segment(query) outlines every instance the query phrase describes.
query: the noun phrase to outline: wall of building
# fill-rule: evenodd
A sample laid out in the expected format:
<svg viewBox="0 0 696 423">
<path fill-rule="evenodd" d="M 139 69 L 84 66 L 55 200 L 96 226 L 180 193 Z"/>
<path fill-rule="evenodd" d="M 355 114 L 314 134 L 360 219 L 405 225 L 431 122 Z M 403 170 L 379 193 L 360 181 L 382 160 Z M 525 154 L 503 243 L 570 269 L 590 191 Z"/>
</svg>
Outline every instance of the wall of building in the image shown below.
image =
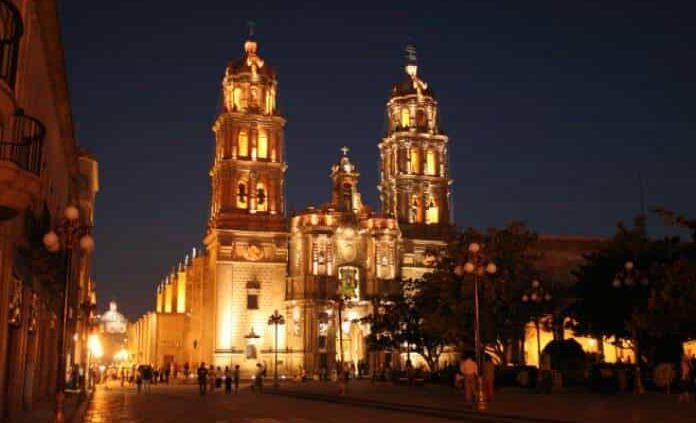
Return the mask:
<svg viewBox="0 0 696 423">
<path fill-rule="evenodd" d="M 41 237 L 62 219 L 62 211 L 68 203 L 78 206 L 82 213 L 82 223 L 91 224 L 94 199 L 97 189 L 96 160 L 92 157 L 89 161 L 91 166 L 79 166 L 79 152 L 75 141 L 58 19 L 56 0 L 12 0 L 20 16 L 23 31 L 19 43 L 16 82 L 12 88 L 0 80 L 0 93 L 3 97 L 3 111 L 0 123 L 3 143 L 10 141 L 14 120 L 21 108 L 25 117 L 37 119 L 45 130 L 41 145 L 38 176 L 1 157 L 0 199 L 4 202 L 25 197 L 28 192 L 12 191 L 19 186 L 28 187 L 35 184 L 39 188 L 29 193 L 28 200 L 14 210 L 17 215 L 0 220 L 0 417 L 12 419 L 22 409 L 30 409 L 36 401 L 51 397 L 55 394 L 59 319 L 62 304 L 55 292 L 63 287 L 64 273 L 60 254 L 50 254 L 41 246 Z M 90 259 L 77 250 L 69 264 L 73 294 L 69 297 L 72 311 L 68 329 L 67 354 L 73 362 L 84 365 L 87 308 L 80 308 L 77 304 L 92 302 L 93 287 L 89 279 Z M 82 191 L 77 184 L 81 177 L 91 182 Z M 14 171 L 15 180 L 7 179 L 8 171 Z M 3 13 L 3 19 L 8 19 L 11 14 Z M 18 319 L 9 319 L 9 314 L 15 315 Z M 11 110 L 4 109 L 9 103 Z"/>
</svg>

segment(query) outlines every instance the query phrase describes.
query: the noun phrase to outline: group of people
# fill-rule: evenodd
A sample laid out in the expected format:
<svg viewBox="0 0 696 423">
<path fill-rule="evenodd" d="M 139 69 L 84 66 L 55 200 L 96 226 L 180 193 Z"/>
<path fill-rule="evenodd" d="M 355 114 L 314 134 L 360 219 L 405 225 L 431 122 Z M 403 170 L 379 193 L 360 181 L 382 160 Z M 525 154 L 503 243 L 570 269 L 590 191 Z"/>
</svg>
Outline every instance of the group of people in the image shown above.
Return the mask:
<svg viewBox="0 0 696 423">
<path fill-rule="evenodd" d="M 225 394 L 232 394 L 234 386 L 234 392 L 239 392 L 240 369 L 240 365 L 236 365 L 231 370 L 229 366 L 225 366 L 224 370 L 219 366 L 216 367 L 212 365 L 207 367 L 203 361 L 197 369 L 197 377 L 199 388 L 199 392 L 201 396 L 205 395 L 207 391 L 213 392 L 217 389 L 221 389 L 224 383 Z M 262 380 L 262 375 L 256 379 Z M 262 367 L 258 363 L 257 368 Z"/>
</svg>

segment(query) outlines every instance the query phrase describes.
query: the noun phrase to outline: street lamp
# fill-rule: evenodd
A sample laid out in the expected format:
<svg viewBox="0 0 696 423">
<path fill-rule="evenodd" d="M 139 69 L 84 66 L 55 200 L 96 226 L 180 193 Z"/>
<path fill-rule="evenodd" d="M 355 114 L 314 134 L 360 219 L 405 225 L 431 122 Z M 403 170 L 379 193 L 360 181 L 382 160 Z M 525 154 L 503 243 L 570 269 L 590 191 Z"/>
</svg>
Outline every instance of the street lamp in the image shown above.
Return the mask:
<svg viewBox="0 0 696 423">
<path fill-rule="evenodd" d="M 477 399 L 477 408 L 480 410 L 486 410 L 487 406 L 483 390 L 482 369 L 482 361 L 480 331 L 479 304 L 479 278 L 487 275 L 492 275 L 496 273 L 497 267 L 493 262 L 488 260 L 481 252 L 481 245 L 475 242 L 469 244 L 465 260 L 457 265 L 454 270 L 456 275 L 463 276 L 465 273 L 473 276 L 474 286 L 474 319 L 475 341 L 475 353 L 478 370 L 477 375 L 477 388 L 478 392 Z"/>
<path fill-rule="evenodd" d="M 77 246 L 86 253 L 90 253 L 94 248 L 94 240 L 90 234 L 90 227 L 81 225 L 79 221 L 79 209 L 73 205 L 69 205 L 64 210 L 64 219 L 55 228 L 44 235 L 43 243 L 49 252 L 56 253 L 62 249 L 64 250 L 64 280 L 63 295 L 62 318 L 59 323 L 57 380 L 56 387 L 56 400 L 54 422 L 63 423 L 65 418 L 64 413 L 64 396 L 66 367 L 65 352 L 68 318 L 70 305 L 71 283 L 71 266 L 73 249 Z"/>
<path fill-rule="evenodd" d="M 531 286 L 523 294 L 521 298 L 523 303 L 528 304 L 534 308 L 534 320 L 537 342 L 537 347 L 538 367 L 540 371 L 537 374 L 537 380 L 538 382 L 542 380 L 541 369 L 541 361 L 540 330 L 540 318 L 543 311 L 544 305 L 548 304 L 552 299 L 552 295 L 543 287 L 539 281 L 535 279 L 531 282 Z"/>
<path fill-rule="evenodd" d="M 644 288 L 649 285 L 649 280 L 647 274 L 637 269 L 633 261 L 626 261 L 622 269 L 617 272 L 611 284 L 616 289 L 624 288 L 633 290 L 640 287 Z M 641 394 L 644 392 L 642 384 L 640 364 L 640 358 L 638 334 L 638 327 L 633 321 L 630 326 L 634 344 L 634 351 L 636 363 L 636 367 L 634 375 L 634 390 L 636 394 Z M 631 303 L 635 306 L 635 302 Z"/>
<path fill-rule="evenodd" d="M 275 325 L 275 347 L 274 356 L 274 388 L 278 388 L 278 352 L 278 325 L 285 325 L 285 320 L 283 315 L 279 314 L 278 310 L 275 310 L 273 314 L 269 317 L 268 322 L 269 325 Z"/>
</svg>

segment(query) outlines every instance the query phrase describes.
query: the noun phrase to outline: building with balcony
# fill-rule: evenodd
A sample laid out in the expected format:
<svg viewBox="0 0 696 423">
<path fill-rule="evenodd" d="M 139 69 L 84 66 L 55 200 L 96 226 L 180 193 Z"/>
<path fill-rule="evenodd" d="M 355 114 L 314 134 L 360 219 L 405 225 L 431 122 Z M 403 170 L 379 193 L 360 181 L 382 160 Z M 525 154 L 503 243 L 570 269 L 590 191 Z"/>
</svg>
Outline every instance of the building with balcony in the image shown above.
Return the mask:
<svg viewBox="0 0 696 423">
<path fill-rule="evenodd" d="M 59 322 L 63 307 L 62 297 L 66 279 L 71 285 L 65 346 L 66 369 L 75 364 L 84 364 L 86 343 L 95 300 L 94 284 L 90 276 L 90 257 L 80 252 L 68 255 L 64 252 L 51 253 L 42 245 L 42 237 L 63 219 L 63 211 L 68 204 L 79 207 L 81 225 L 92 226 L 95 195 L 99 188 L 96 158 L 76 145 L 64 63 L 56 0 L 0 0 L 0 418 L 12 420 L 21 409 L 29 409 L 36 401 L 54 398 L 57 382 L 58 355 Z"/>
</svg>

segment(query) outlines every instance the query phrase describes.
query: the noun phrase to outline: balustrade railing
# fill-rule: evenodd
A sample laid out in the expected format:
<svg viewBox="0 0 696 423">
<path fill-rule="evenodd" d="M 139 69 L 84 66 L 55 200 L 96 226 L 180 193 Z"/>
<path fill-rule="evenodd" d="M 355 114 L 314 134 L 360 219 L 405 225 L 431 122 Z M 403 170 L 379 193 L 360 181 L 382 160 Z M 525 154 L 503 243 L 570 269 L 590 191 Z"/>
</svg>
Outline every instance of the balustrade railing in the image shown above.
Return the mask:
<svg viewBox="0 0 696 423">
<path fill-rule="evenodd" d="M 4 80 L 9 87 L 13 88 L 16 80 L 18 55 L 19 51 L 20 39 L 23 32 L 23 26 L 21 16 L 18 10 L 14 4 L 7 0 L 0 0 L 0 79 Z"/>
<path fill-rule="evenodd" d="M 0 127 L 0 160 L 6 160 L 12 162 L 21 168 L 36 175 L 40 174 L 42 146 L 45 133 L 45 129 L 42 123 L 34 118 L 25 115 L 21 109 L 18 109 L 16 113 L 11 117 L 7 125 Z"/>
</svg>

